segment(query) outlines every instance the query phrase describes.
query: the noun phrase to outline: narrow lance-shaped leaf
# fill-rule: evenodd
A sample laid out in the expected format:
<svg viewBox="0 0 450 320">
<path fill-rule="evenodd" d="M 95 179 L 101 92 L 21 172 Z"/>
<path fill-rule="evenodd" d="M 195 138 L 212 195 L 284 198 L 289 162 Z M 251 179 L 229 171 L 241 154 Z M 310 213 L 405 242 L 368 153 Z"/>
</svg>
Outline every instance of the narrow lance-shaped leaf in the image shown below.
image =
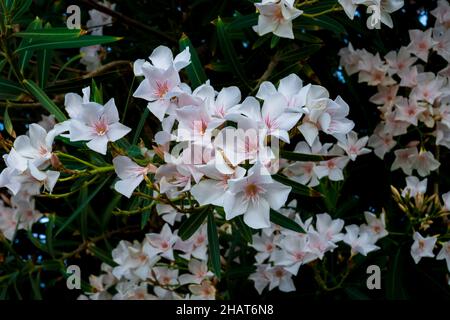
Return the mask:
<svg viewBox="0 0 450 320">
<path fill-rule="evenodd" d="M 178 234 L 182 240 L 186 240 L 188 239 L 198 230 L 205 220 L 208 214 L 208 208 L 204 208 L 204 209 L 198 212 L 195 212 L 190 215 L 181 225 L 179 229 L 179 233 Z"/>
<path fill-rule="evenodd" d="M 314 162 L 323 161 L 328 159 L 332 157 L 330 156 L 319 155 L 311 154 L 306 154 L 288 151 L 280 150 L 280 157 L 284 159 L 295 161 L 301 161 L 306 162 L 310 161 Z"/>
<path fill-rule="evenodd" d="M 18 84 L 14 82 L 4 79 L 0 79 L 0 89 L 1 87 L 0 94 L 0 99 L 5 100 L 16 100 L 18 96 L 22 93 L 26 93 L 26 91 Z"/>
<path fill-rule="evenodd" d="M 271 222 L 280 226 L 287 229 L 301 233 L 305 233 L 305 231 L 298 223 L 291 219 L 272 209 L 270 211 L 270 218 Z"/>
<path fill-rule="evenodd" d="M 184 33 L 179 41 L 180 51 L 185 50 L 183 49 L 188 48 L 191 55 L 191 63 L 186 67 L 186 71 L 191 82 L 192 89 L 194 89 L 201 85 L 207 81 L 207 77 L 204 71 L 204 69 L 201 63 L 196 50 L 193 46 L 189 38 Z"/>
<path fill-rule="evenodd" d="M 23 84 L 27 89 L 35 98 L 39 100 L 39 101 L 46 110 L 55 116 L 55 117 L 60 123 L 68 119 L 65 115 L 56 105 L 45 93 L 36 83 L 31 80 L 25 80 L 24 79 Z"/>
<path fill-rule="evenodd" d="M 68 29 L 64 27 L 53 28 L 48 28 L 31 30 L 27 30 L 22 32 L 17 32 L 13 34 L 14 36 L 26 39 L 31 39 L 38 42 L 45 41 L 61 41 L 68 40 L 81 37 L 85 34 L 85 31 L 77 29 Z"/>
<path fill-rule="evenodd" d="M 9 135 L 14 138 L 16 137 L 16 134 L 13 128 L 13 125 L 9 115 L 8 108 L 8 107 L 5 108 L 4 117 L 4 122 L 5 128 Z"/>
<path fill-rule="evenodd" d="M 95 45 L 108 43 L 117 41 L 122 39 L 121 37 L 105 36 L 95 36 L 87 35 L 78 38 L 63 40 L 46 41 L 36 42 L 31 43 L 17 49 L 15 53 L 19 53 L 31 49 L 35 50 L 42 49 L 60 49 L 77 48 L 90 46 Z"/>
<path fill-rule="evenodd" d="M 96 82 L 93 78 L 92 81 L 91 87 L 92 91 L 92 96 L 94 100 L 94 102 L 101 104 L 103 104 L 103 93 L 102 88 L 97 86 Z"/>
<path fill-rule="evenodd" d="M 242 216 L 237 216 L 237 217 L 233 219 L 235 223 L 235 226 L 237 230 L 241 236 L 246 242 L 251 244 L 253 239 L 252 238 L 252 232 L 250 228 L 250 227 L 247 226 L 243 220 Z"/>
<path fill-rule="evenodd" d="M 243 84 L 249 88 L 251 88 L 250 84 L 249 84 L 243 71 L 244 69 L 242 65 L 237 58 L 238 56 L 234 48 L 230 39 L 229 39 L 225 25 L 220 17 L 216 21 L 216 27 L 219 44 L 225 59 L 232 69 L 234 74 L 238 77 Z"/>
<path fill-rule="evenodd" d="M 290 179 L 279 174 L 276 174 L 272 176 L 273 179 L 283 184 L 291 187 L 292 188 L 292 192 L 297 194 L 299 195 L 311 197 L 320 197 L 321 193 L 309 187 L 305 186 Z"/>
<path fill-rule="evenodd" d="M 208 244 L 209 252 L 209 261 L 213 272 L 220 280 L 221 274 L 220 247 L 219 242 L 217 227 L 214 218 L 214 210 L 208 210 L 207 225 Z"/>
<path fill-rule="evenodd" d="M 26 11 L 27 13 L 33 1 L 31 0 L 23 0 L 21 1 L 16 1 L 16 7 L 13 13 L 12 17 L 13 21 L 18 21 Z"/>
<path fill-rule="evenodd" d="M 73 220 L 75 220 L 78 216 L 90 202 L 109 180 L 109 177 L 108 177 L 104 179 L 102 183 L 98 185 L 96 189 L 91 193 L 89 195 L 84 202 L 79 205 L 78 207 L 71 215 L 63 224 L 58 230 L 55 235 L 56 236 L 64 230 L 67 226 L 71 224 Z"/>
<path fill-rule="evenodd" d="M 53 54 L 53 50 L 49 49 L 42 49 L 44 50 L 39 50 L 37 54 L 38 72 L 38 83 L 40 87 L 41 88 L 45 88 L 49 76 L 50 66 Z M 48 28 L 43 30 L 46 30 L 51 28 L 51 26 L 48 22 L 45 27 Z"/>
<path fill-rule="evenodd" d="M 30 47 L 33 43 L 34 39 L 22 39 L 21 43 L 16 51 L 16 54 L 20 52 L 19 57 L 19 68 L 22 73 L 32 56 L 34 52 L 34 50 Z M 43 28 L 42 27 L 42 19 L 41 21 L 38 17 L 30 23 L 26 29 L 26 31 L 30 31 Z"/>
</svg>

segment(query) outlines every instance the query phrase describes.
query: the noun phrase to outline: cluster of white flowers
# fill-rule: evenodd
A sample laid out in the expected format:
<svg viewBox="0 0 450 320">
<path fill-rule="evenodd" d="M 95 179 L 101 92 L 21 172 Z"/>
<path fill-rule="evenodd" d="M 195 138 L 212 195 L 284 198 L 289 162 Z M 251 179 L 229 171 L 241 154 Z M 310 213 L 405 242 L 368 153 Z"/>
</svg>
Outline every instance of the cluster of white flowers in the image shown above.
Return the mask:
<svg viewBox="0 0 450 320">
<path fill-rule="evenodd" d="M 423 237 L 419 232 L 415 232 L 413 236 L 414 243 L 412 245 L 411 250 L 411 254 L 416 264 L 424 257 L 435 257 L 433 251 L 438 241 L 438 236 L 431 236 Z M 417 197 L 426 194 L 427 190 L 427 184 L 428 180 L 426 178 L 421 181 L 416 177 L 410 176 L 406 178 L 406 185 L 402 192 L 402 197 Z M 449 273 L 450 271 L 450 240 L 445 242 L 439 242 L 441 245 L 441 249 L 436 257 L 439 260 L 446 260 Z M 450 211 L 450 191 L 442 195 L 443 205 L 444 210 Z"/>
<path fill-rule="evenodd" d="M 400 9 L 404 6 L 404 0 L 338 0 L 348 17 L 352 20 L 354 19 L 355 13 L 358 6 L 363 5 L 367 7 L 366 12 L 371 15 L 368 17 L 366 25 L 370 29 L 380 29 L 382 23 L 391 28 L 393 27 L 393 22 L 390 14 Z"/>
<path fill-rule="evenodd" d="M 42 188 L 51 192 L 58 179 L 60 173 L 49 169 L 52 159 L 52 146 L 54 138 L 62 131 L 60 127 L 51 128 L 54 126 L 54 117 L 43 117 L 42 122 L 30 124 L 28 133 L 17 137 L 9 153 L 3 156 L 6 166 L 0 174 L 0 187 L 6 187 L 12 195 L 10 198 L 3 196 L 3 201 L 0 201 L 0 230 L 7 239 L 12 239 L 16 231 L 22 229 L 30 229 L 32 224 L 38 221 L 42 215 L 39 211 L 35 209 L 35 203 L 33 197 L 40 194 Z"/>
<path fill-rule="evenodd" d="M 148 233 L 142 242 L 134 241 L 133 243 L 122 240 L 112 252 L 112 258 L 117 265 L 113 267 L 105 264 L 101 265 L 104 273 L 99 276 L 90 275 L 89 281 L 94 291 L 80 296 L 79 299 L 103 300 L 150 300 L 159 299 L 170 300 L 174 299 L 179 300 L 211 300 L 216 298 L 215 278 L 212 272 L 208 271 L 207 260 L 207 243 L 206 226 L 205 224 L 186 241 L 181 240 L 177 235 L 177 230 L 172 231 L 169 225 L 165 224 L 159 233 Z M 177 264 L 173 263 L 177 257 Z"/>
<path fill-rule="evenodd" d="M 264 0 L 254 4 L 259 13 L 258 18 L 258 24 L 252 27 L 260 36 L 270 33 L 280 37 L 294 39 L 293 26 L 292 21 L 302 15 L 305 12 L 297 8 L 309 2 L 307 1 L 298 3 L 294 0 Z M 404 4 L 404 0 L 339 0 L 338 2 L 342 7 L 349 18 L 353 20 L 358 6 L 363 5 L 367 7 L 367 13 L 371 14 L 367 20 L 367 27 L 370 29 L 381 29 L 381 22 L 391 28 L 393 27 L 393 22 L 390 14 L 402 8 Z"/>
<path fill-rule="evenodd" d="M 331 101 L 327 89 L 316 85 L 303 85 L 301 79 L 293 74 L 281 80 L 277 89 L 271 82 L 262 82 L 256 97 L 247 97 L 241 103 L 241 93 L 237 87 L 223 88 L 219 93 L 207 82 L 194 90 L 180 80 L 178 71 L 190 63 L 190 55 L 187 49 L 174 58 L 171 51 L 166 47 L 160 46 L 154 50 L 150 57 L 150 62 L 143 60 L 136 61 L 134 67 L 135 75 L 145 77 L 133 96 L 148 100 L 148 109 L 161 121 L 163 130 L 155 134 L 155 141 L 165 163 L 158 167 L 141 167 L 128 159 L 121 158 L 114 161 L 116 171 L 121 180 L 115 186 L 117 191 L 129 197 L 148 172 L 154 172 L 160 193 L 172 198 L 189 190 L 201 206 L 210 204 L 223 207 L 228 220 L 243 214 L 245 223 L 254 229 L 270 227 L 269 214 L 270 208 L 277 210 L 285 204 L 291 188 L 273 180 L 271 176 L 285 167 L 289 177 L 307 183 L 305 176 L 310 175 L 311 185 L 316 185 L 320 179 L 326 176 L 333 180 L 344 179 L 342 171 L 350 158 L 354 160 L 357 155 L 367 153 L 368 149 L 364 148 L 367 137 L 359 140 L 352 130 L 354 123 L 346 118 L 350 108 L 340 97 Z M 284 143 L 289 143 L 291 134 L 295 134 L 295 127 L 301 132 L 307 141 L 298 145 L 297 151 L 308 149 L 306 153 L 317 152 L 329 155 L 329 160 L 309 163 L 279 161 L 276 147 L 279 138 Z M 338 138 L 338 144 L 327 143 L 322 147 L 319 138 L 319 131 Z M 271 147 L 266 144 L 270 139 Z"/>
<path fill-rule="evenodd" d="M 94 45 L 92 46 L 84 47 L 79 50 L 82 56 L 80 62 L 86 66 L 87 71 L 93 71 L 97 69 L 101 66 L 101 61 L 105 54 L 104 48 L 100 45 Z M 103 35 L 103 27 L 112 25 L 112 17 L 104 13 L 94 9 L 89 10 L 89 15 L 90 19 L 86 22 L 86 26 L 88 29 L 91 35 L 99 36 Z M 116 4 L 110 3 L 109 1 L 103 0 L 104 2 L 98 1 L 99 4 L 111 10 L 115 10 Z"/>
<path fill-rule="evenodd" d="M 439 168 L 440 163 L 433 153 L 425 148 L 429 139 L 422 138 L 425 134 L 435 138 L 435 144 L 450 149 L 450 97 L 449 82 L 450 70 L 448 64 L 450 60 L 450 6 L 447 0 L 439 0 L 438 7 L 430 12 L 436 19 L 434 27 L 424 30 L 409 30 L 410 43 L 396 51 L 391 51 L 382 59 L 378 53 L 374 55 L 363 49 L 354 49 L 351 44 L 340 51 L 341 63 L 348 75 L 357 74 L 359 81 L 376 87 L 378 91 L 369 101 L 377 105 L 382 119 L 367 143 L 374 148 L 374 153 L 381 159 L 399 144 L 398 137 L 403 136 L 416 129 L 422 132 L 419 141 L 413 140 L 406 143 L 402 139 L 402 146 L 394 151 L 395 159 L 391 166 L 391 170 L 401 169 L 406 176 L 406 185 L 401 196 L 414 198 L 427 192 L 427 178 L 421 181 L 412 175 L 415 170 L 420 177 L 425 177 Z M 437 236 L 423 238 L 419 232 L 415 232 L 411 254 L 417 264 L 422 257 L 434 257 L 433 250 L 437 241 Z M 428 57 L 434 52 L 448 65 L 436 74 L 427 70 Z M 449 243 L 445 242 L 437 258 L 449 261 Z M 442 195 L 444 202 L 444 209 L 449 210 L 449 193 Z"/>
<path fill-rule="evenodd" d="M 283 292 L 296 291 L 292 278 L 298 274 L 300 267 L 318 259 L 322 259 L 326 253 L 332 251 L 338 247 L 337 243 L 342 241 L 351 247 L 351 256 L 358 254 L 365 255 L 380 248 L 374 244 L 380 239 L 388 234 L 385 225 L 384 212 L 378 217 L 369 211 L 364 213 L 367 224 L 345 226 L 345 233 L 342 232 L 344 228 L 344 219 L 333 219 L 329 214 L 325 213 L 315 215 L 315 227 L 313 223 L 313 216 L 303 222 L 296 210 L 296 201 L 292 201 L 287 207 L 280 210 L 284 215 L 292 219 L 302 226 L 306 233 L 297 233 L 272 224 L 270 228 L 262 229 L 261 233 L 253 236 L 253 241 L 251 245 L 257 252 L 255 257 L 257 269 L 249 278 L 254 281 L 255 288 L 260 295 L 267 286 L 271 290 L 277 287 Z"/>
</svg>

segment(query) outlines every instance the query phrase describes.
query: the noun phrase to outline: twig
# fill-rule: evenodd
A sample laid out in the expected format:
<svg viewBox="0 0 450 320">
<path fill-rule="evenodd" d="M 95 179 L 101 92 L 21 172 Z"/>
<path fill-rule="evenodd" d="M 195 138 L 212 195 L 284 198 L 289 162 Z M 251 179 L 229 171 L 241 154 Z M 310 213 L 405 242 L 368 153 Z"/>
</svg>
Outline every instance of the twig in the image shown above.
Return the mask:
<svg viewBox="0 0 450 320">
<path fill-rule="evenodd" d="M 179 42 L 174 38 L 161 31 L 155 29 L 149 26 L 127 16 L 119 12 L 110 9 L 102 5 L 91 0 L 80 0 L 76 2 L 84 3 L 86 5 L 97 10 L 106 14 L 130 26 L 132 26 L 142 30 L 150 32 L 163 38 L 175 44 Z"/>
</svg>

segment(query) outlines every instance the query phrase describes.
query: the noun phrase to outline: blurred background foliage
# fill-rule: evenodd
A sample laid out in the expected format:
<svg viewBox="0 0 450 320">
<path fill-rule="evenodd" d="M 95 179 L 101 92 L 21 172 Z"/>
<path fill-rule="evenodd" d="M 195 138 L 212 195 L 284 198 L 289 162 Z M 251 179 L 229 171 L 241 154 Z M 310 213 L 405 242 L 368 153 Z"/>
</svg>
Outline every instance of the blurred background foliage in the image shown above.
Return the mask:
<svg viewBox="0 0 450 320">
<path fill-rule="evenodd" d="M 146 112 L 146 103 L 131 96 L 137 86 L 132 69 L 133 60 L 146 58 L 158 45 L 166 45 L 176 52 L 189 42 L 196 51 L 207 78 L 216 89 L 237 84 L 244 95 L 255 94 L 258 86 L 264 79 L 275 82 L 291 73 L 296 73 L 307 83 L 321 84 L 327 88 L 333 98 L 340 94 L 350 106 L 350 117 L 356 124 L 356 130 L 362 135 L 369 135 L 376 126 L 379 117 L 375 106 L 368 101 L 376 89 L 358 84 L 355 77 L 348 78 L 339 66 L 338 50 L 350 42 L 357 48 L 364 48 L 373 53 L 378 52 L 382 55 L 409 43 L 408 29 L 425 29 L 431 25 L 429 11 L 437 5 L 435 0 L 405 0 L 405 8 L 393 14 L 394 29 L 368 30 L 365 25 L 366 13 L 360 10 L 352 22 L 341 10 L 324 13 L 337 6 L 337 0 L 321 0 L 303 8 L 307 14 L 294 21 L 295 40 L 281 39 L 271 34 L 259 37 L 251 28 L 258 20 L 252 0 L 147 0 L 127 1 L 117 0 L 112 25 L 104 28 L 104 35 L 124 38 L 105 38 L 103 66 L 98 71 L 88 72 L 80 62 L 79 47 L 47 49 L 50 57 L 43 61 L 42 50 L 28 50 L 25 57 L 15 52 L 25 38 L 9 34 L 26 30 L 39 16 L 41 26 L 64 27 L 67 7 L 71 4 L 80 5 L 83 24 L 88 20 L 88 10 L 98 7 L 93 0 L 56 1 L 34 0 L 11 1 L 1 0 L 3 4 L 19 3 L 14 11 L 22 14 L 8 17 L 11 29 L 1 31 L 2 52 L 10 52 L 11 63 L 20 69 L 15 70 L 0 56 L 0 110 L 2 145 L 10 145 L 14 134 L 24 134 L 27 124 L 38 121 L 50 108 L 28 87 L 21 84 L 24 79 L 32 80 L 56 106 L 62 106 L 65 92 L 78 92 L 95 82 L 104 100 L 115 98 L 123 123 L 132 128 L 143 126 L 140 137 L 149 148 L 154 133 L 159 130 L 159 122 Z M 75 263 L 82 268 L 83 288 L 88 290 L 87 283 L 89 274 L 98 274 L 101 261 L 113 264 L 110 253 L 120 239 L 142 239 L 145 233 L 160 228 L 162 221 L 151 209 L 137 215 L 114 215 L 116 208 L 130 210 L 150 205 L 141 199 L 127 201 L 111 189 L 113 174 L 101 174 L 91 185 L 84 185 L 85 180 L 72 184 L 57 185 L 54 192 L 77 190 L 71 196 L 54 199 L 45 196 L 37 200 L 37 208 L 46 215 L 30 232 L 20 231 L 12 243 L 4 240 L 0 243 L 0 299 L 75 299 L 81 292 L 66 290 L 65 267 Z M 297 292 L 287 294 L 276 291 L 264 294 L 261 299 L 368 299 L 449 298 L 445 264 L 424 260 L 416 266 L 409 253 L 411 237 L 403 234 L 407 229 L 407 221 L 392 199 L 390 185 L 403 180 L 402 173 L 389 171 L 391 160 L 382 161 L 371 154 L 350 165 L 346 173 L 345 183 L 323 183 L 320 187 L 326 199 L 296 196 L 302 217 L 326 211 L 334 217 L 359 224 L 363 221 L 363 211 L 370 210 L 379 213 L 384 207 L 387 215 L 388 229 L 392 234 L 380 242 L 382 249 L 364 258 L 359 256 L 352 262 L 350 274 L 341 282 L 342 274 L 346 271 L 345 258 L 339 251 L 329 254 L 314 269 L 304 266 L 296 280 Z M 242 249 L 235 251 L 242 263 L 233 265 L 223 276 L 218 291 L 226 291 L 226 298 L 245 298 L 256 293 L 250 281 L 244 281 L 252 271 L 253 250 L 245 246 L 245 240 L 237 234 L 229 242 Z M 382 289 L 369 291 L 366 287 L 366 267 L 375 263 L 382 268 Z M 440 174 L 430 178 L 440 183 L 442 190 L 450 190 L 448 155 L 443 153 Z M 112 161 L 75 148 L 71 151 L 99 166 L 107 166 Z M 124 140 L 121 146 L 128 154 L 136 152 L 136 141 L 132 141 L 133 131 L 129 141 Z M 292 149 L 297 141 L 291 141 Z M 16 88 L 6 87 L 12 83 Z"/>
</svg>

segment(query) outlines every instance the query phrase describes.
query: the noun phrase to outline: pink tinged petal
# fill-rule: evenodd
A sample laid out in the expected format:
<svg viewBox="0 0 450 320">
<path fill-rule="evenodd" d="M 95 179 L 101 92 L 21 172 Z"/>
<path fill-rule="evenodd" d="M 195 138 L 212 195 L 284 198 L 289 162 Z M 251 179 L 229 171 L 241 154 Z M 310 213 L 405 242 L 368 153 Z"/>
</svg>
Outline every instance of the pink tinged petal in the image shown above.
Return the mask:
<svg viewBox="0 0 450 320">
<path fill-rule="evenodd" d="M 156 101 L 148 103 L 147 107 L 155 116 L 158 120 L 162 121 L 171 103 L 170 101 L 166 100 L 156 100 Z"/>
<path fill-rule="evenodd" d="M 225 191 L 223 187 L 215 180 L 206 179 L 202 181 L 195 185 L 191 188 L 191 192 L 194 197 L 199 203 L 200 205 L 213 204 L 219 206 L 223 206 L 223 199 Z"/>
<path fill-rule="evenodd" d="M 253 29 L 261 36 L 273 31 L 276 27 L 276 22 L 270 17 L 265 16 L 263 15 L 259 15 L 258 20 L 258 25 L 254 26 Z"/>
<path fill-rule="evenodd" d="M 127 197 L 128 198 L 130 198 L 133 192 L 139 185 L 143 180 L 144 179 L 143 174 L 139 176 L 134 178 L 130 178 L 118 181 L 115 183 L 114 188 L 117 192 Z"/>
<path fill-rule="evenodd" d="M 301 117 L 301 114 L 297 113 L 293 113 L 289 112 L 290 113 L 284 113 L 279 117 L 277 119 L 277 123 L 279 124 L 279 128 L 288 131 L 290 130 L 297 124 Z"/>
<path fill-rule="evenodd" d="M 264 122 L 268 122 L 268 120 L 274 120 L 278 117 L 282 115 L 288 105 L 286 98 L 283 95 L 279 94 L 275 94 L 268 99 L 264 101 L 263 108 L 262 106 L 261 112 Z M 267 123 L 265 124 L 268 125 Z"/>
<path fill-rule="evenodd" d="M 74 142 L 75 141 L 87 141 L 92 139 L 96 137 L 97 136 L 94 132 L 92 128 L 87 126 L 87 125 L 78 120 L 71 120 L 69 125 L 70 137 L 70 141 Z"/>
<path fill-rule="evenodd" d="M 160 46 L 156 48 L 155 48 L 152 53 L 150 57 L 149 57 L 153 65 L 158 68 L 166 70 L 167 69 L 173 66 L 173 56 L 172 52 L 168 47 L 164 46 Z"/>
<path fill-rule="evenodd" d="M 103 113 L 106 118 L 108 124 L 119 122 L 119 116 L 117 108 L 115 104 L 115 102 L 114 98 L 111 98 L 104 106 Z"/>
<path fill-rule="evenodd" d="M 144 99 L 148 101 L 153 101 L 157 99 L 157 98 L 154 94 L 153 88 L 152 87 L 148 79 L 144 79 L 133 94 L 133 97 Z"/>
<path fill-rule="evenodd" d="M 21 183 L 16 179 L 14 178 L 16 177 L 21 173 L 16 170 L 16 169 L 10 167 L 6 167 L 0 174 L 0 187 L 5 187 L 9 189 L 13 195 L 15 195 L 20 191 L 21 187 Z"/>
<path fill-rule="evenodd" d="M 142 66 L 143 66 L 146 61 L 145 59 L 139 59 L 134 62 L 133 67 L 134 74 L 137 76 L 143 76 Z"/>
<path fill-rule="evenodd" d="M 264 81 L 260 86 L 258 91 L 256 97 L 260 99 L 265 100 L 269 99 L 269 97 L 275 94 L 277 94 L 277 91 L 275 87 L 272 83 L 268 81 Z"/>
<path fill-rule="evenodd" d="M 255 121 L 261 120 L 261 110 L 259 102 L 253 97 L 247 97 L 243 102 L 240 107 L 239 110 L 241 112 L 249 118 Z"/>
<path fill-rule="evenodd" d="M 88 102 L 90 103 L 83 104 L 82 107 L 82 112 L 79 120 L 85 122 L 83 123 L 88 124 L 95 123 L 103 113 L 105 108 L 101 105 L 97 103 L 93 102 Z"/>
<path fill-rule="evenodd" d="M 118 122 L 112 124 L 108 126 L 108 130 L 106 134 L 109 140 L 113 142 L 118 140 L 123 137 L 131 131 L 131 128 L 128 127 Z"/>
<path fill-rule="evenodd" d="M 244 198 L 241 194 L 240 196 L 233 194 L 229 192 L 226 192 L 224 196 L 224 209 L 226 216 L 226 220 L 230 220 L 237 216 L 244 214 L 246 212 L 248 205 L 248 203 L 244 201 Z"/>
<path fill-rule="evenodd" d="M 113 159 L 113 163 L 115 171 L 119 178 L 123 180 L 136 177 L 142 175 L 142 171 L 144 168 L 138 165 L 128 157 L 124 156 L 118 156 Z"/>
<path fill-rule="evenodd" d="M 176 56 L 173 62 L 174 67 L 176 71 L 178 71 L 184 68 L 190 64 L 191 62 L 191 55 L 189 49 L 189 47 L 187 47 L 180 53 Z"/>
<path fill-rule="evenodd" d="M 278 25 L 273 32 L 276 35 L 280 37 L 292 39 L 294 39 L 294 36 L 292 26 L 292 21 L 286 21 L 283 23 L 278 24 Z"/>
<path fill-rule="evenodd" d="M 240 102 L 241 98 L 241 93 L 238 87 L 234 86 L 230 86 L 232 87 L 223 88 L 219 93 L 216 100 L 216 104 L 220 106 L 222 106 L 226 109 L 236 105 Z"/>
<path fill-rule="evenodd" d="M 45 181 L 45 187 L 50 194 L 55 186 L 60 175 L 60 172 L 48 170 L 46 173 L 47 175 L 47 177 Z"/>
<path fill-rule="evenodd" d="M 267 190 L 267 192 L 265 195 L 269 204 L 271 208 L 277 210 L 281 207 L 284 206 L 290 193 L 292 188 L 284 185 L 278 182 L 274 181 L 272 184 L 265 186 Z"/>
<path fill-rule="evenodd" d="M 31 163 L 30 162 L 29 167 L 30 173 L 32 177 L 39 181 L 44 181 L 47 177 L 47 176 L 44 172 L 39 170 Z"/>
<path fill-rule="evenodd" d="M 47 131 L 39 125 L 35 123 L 34 123 L 29 126 L 29 132 L 30 142 L 31 144 L 34 148 L 39 150 L 40 146 L 45 146 L 45 142 L 47 134 Z"/>
<path fill-rule="evenodd" d="M 270 227 L 270 208 L 269 203 L 264 199 L 262 198 L 258 200 L 260 201 L 250 202 L 246 211 L 244 214 L 244 222 L 252 228 L 257 229 L 267 228 Z"/>
<path fill-rule="evenodd" d="M 88 148 L 101 154 L 106 155 L 108 141 L 108 137 L 105 135 L 101 136 L 97 136 L 95 137 L 90 141 L 86 144 Z"/>
<path fill-rule="evenodd" d="M 18 155 L 31 158 L 35 156 L 36 154 L 36 150 L 31 145 L 30 139 L 29 137 L 25 135 L 20 135 L 22 136 L 17 137 L 15 141 L 14 142 L 14 149 L 10 149 L 13 153 L 17 151 Z M 15 161 L 11 161 L 12 165 L 16 166 L 19 165 L 20 168 L 19 170 L 23 171 L 27 168 L 25 159 L 22 164 L 24 165 L 20 165 Z M 8 156 L 11 157 L 13 156 Z"/>
<path fill-rule="evenodd" d="M 67 131 L 69 131 L 70 127 L 70 124 L 71 120 L 69 120 L 61 123 L 57 123 L 48 133 L 46 139 L 46 144 L 49 149 L 50 149 L 53 144 L 55 137 L 56 137 Z"/>
<path fill-rule="evenodd" d="M 310 146 L 312 146 L 314 142 L 318 135 L 318 129 L 316 125 L 312 123 L 308 122 L 305 122 L 298 127 L 299 131 L 302 133 L 305 138 L 305 139 Z"/>
<path fill-rule="evenodd" d="M 280 85 L 279 83 L 278 91 L 283 94 L 286 98 L 291 97 L 299 93 L 300 89 L 302 88 L 303 84 L 302 80 L 295 74 L 290 74 L 290 75 L 280 80 Z"/>
<path fill-rule="evenodd" d="M 78 94 L 73 93 L 69 93 L 65 95 L 65 101 L 64 103 L 67 114 L 68 113 L 69 117 L 73 119 L 77 118 L 81 115 L 82 111 L 81 104 L 82 106 L 83 100 Z"/>
</svg>

